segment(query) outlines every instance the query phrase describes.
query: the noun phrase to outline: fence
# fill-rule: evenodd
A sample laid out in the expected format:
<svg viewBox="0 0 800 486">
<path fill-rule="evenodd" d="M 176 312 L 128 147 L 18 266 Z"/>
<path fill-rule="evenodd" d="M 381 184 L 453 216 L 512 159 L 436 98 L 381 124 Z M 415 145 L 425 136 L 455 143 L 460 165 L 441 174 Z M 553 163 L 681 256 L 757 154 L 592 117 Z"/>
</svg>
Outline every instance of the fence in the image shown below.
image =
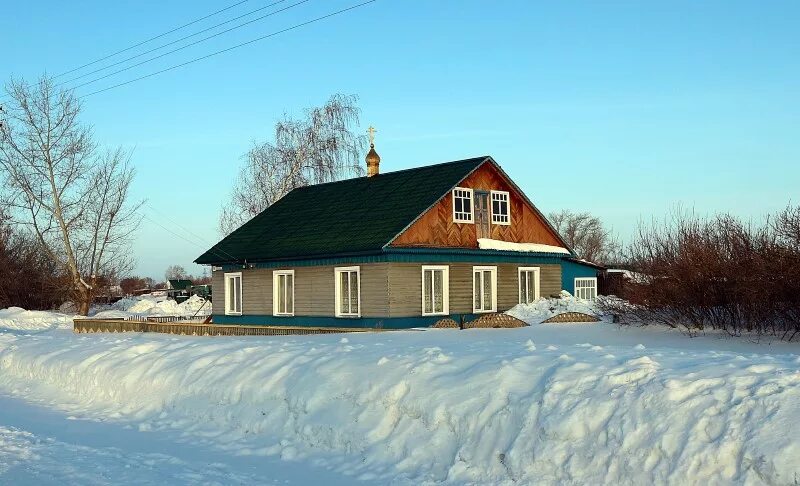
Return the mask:
<svg viewBox="0 0 800 486">
<path fill-rule="evenodd" d="M 158 317 L 148 316 L 145 320 L 123 319 L 74 319 L 74 325 L 73 329 L 75 333 L 90 333 L 147 332 L 153 332 L 184 335 L 207 336 L 232 336 L 259 335 L 263 336 L 327 334 L 351 332 L 373 332 L 378 330 L 363 328 L 335 328 L 301 327 L 255 326 L 233 325 L 218 325 L 194 321 L 172 320 L 168 320 L 175 316 L 165 317 Z"/>
</svg>

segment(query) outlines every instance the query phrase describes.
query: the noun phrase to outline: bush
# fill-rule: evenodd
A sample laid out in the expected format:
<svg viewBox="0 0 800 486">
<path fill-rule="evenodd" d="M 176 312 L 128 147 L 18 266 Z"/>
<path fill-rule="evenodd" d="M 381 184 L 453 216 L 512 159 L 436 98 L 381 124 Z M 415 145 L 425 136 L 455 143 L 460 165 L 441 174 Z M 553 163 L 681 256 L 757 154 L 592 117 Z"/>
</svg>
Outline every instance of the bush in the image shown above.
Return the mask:
<svg viewBox="0 0 800 486">
<path fill-rule="evenodd" d="M 687 214 L 676 214 L 673 219 L 660 225 L 640 226 L 638 233 L 625 252 L 627 263 L 636 274 L 624 287 L 622 296 L 627 302 L 607 300 L 604 309 L 619 315 L 623 323 L 640 323 L 657 322 L 695 332 L 707 329 L 723 330 L 735 335 L 744 333 L 769 334 L 790 340 L 800 332 L 800 207 L 789 207 L 759 225 L 748 224 L 730 215 L 719 215 L 708 220 Z"/>
<path fill-rule="evenodd" d="M 59 306 L 68 298 L 64 289 L 68 287 L 68 281 L 55 261 L 47 257 L 47 253 L 35 239 L 26 233 L 16 231 L 2 221 L 2 215 L 0 215 L 0 308 L 17 306 L 29 309 L 51 309 Z"/>
</svg>

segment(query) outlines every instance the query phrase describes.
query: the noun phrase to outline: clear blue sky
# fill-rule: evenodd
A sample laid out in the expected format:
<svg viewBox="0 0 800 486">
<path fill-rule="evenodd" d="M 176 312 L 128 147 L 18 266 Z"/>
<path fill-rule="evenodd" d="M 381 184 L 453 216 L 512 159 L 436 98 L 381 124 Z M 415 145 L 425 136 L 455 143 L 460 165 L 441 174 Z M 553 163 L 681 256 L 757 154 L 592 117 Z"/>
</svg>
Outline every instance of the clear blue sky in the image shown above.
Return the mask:
<svg viewBox="0 0 800 486">
<path fill-rule="evenodd" d="M 193 65 L 85 99 L 84 121 L 91 123 L 101 144 L 132 147 L 138 172 L 134 196 L 148 199 L 147 217 L 169 228 L 174 220 L 209 244 L 218 240 L 217 216 L 250 141 L 270 139 L 276 117 L 322 103 L 334 92 L 360 95 L 363 128 L 373 123 L 378 129 L 377 142 L 383 172 L 490 153 L 544 212 L 564 208 L 592 211 L 626 238 L 641 218 L 661 217 L 678 204 L 704 212 L 725 211 L 753 219 L 800 199 L 800 40 L 800 2 L 675 1 L 663 2 L 403 1 L 381 0 L 368 6 Z M 57 74 L 233 3 L 229 0 L 115 2 L 80 0 L 72 2 L 4 2 L 0 23 L 0 77 Z M 359 0 L 314 0 L 203 44 L 77 90 L 80 95 L 355 4 Z M 187 243 L 145 219 L 133 248 L 140 274 L 160 278 L 167 264 L 180 263 L 196 274 L 202 269 L 190 263 L 206 245 Z M 182 32 L 189 33 L 271 2 L 252 0 Z M 183 229 L 174 230 L 197 241 Z"/>
</svg>

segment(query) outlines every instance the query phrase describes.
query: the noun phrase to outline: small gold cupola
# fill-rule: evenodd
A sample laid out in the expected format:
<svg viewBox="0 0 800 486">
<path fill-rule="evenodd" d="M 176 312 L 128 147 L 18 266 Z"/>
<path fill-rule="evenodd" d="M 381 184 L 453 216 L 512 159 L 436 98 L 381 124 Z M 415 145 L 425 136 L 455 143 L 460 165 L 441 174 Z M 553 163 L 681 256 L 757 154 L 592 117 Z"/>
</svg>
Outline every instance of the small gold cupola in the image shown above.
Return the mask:
<svg viewBox="0 0 800 486">
<path fill-rule="evenodd" d="M 372 177 L 378 175 L 379 173 L 380 156 L 378 154 L 375 150 L 374 145 L 374 135 L 376 131 L 374 127 L 370 126 L 367 131 L 369 135 L 370 145 L 370 149 L 365 158 L 367 166 L 367 176 Z"/>
</svg>

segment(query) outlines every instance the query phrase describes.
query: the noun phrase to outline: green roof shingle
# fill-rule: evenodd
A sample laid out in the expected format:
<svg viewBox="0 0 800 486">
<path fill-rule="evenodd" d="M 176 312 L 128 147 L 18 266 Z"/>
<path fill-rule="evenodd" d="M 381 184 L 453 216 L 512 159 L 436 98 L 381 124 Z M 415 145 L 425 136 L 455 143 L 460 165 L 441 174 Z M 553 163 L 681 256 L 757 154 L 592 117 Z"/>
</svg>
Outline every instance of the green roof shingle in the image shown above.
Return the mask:
<svg viewBox="0 0 800 486">
<path fill-rule="evenodd" d="M 266 209 L 226 237 L 194 261 L 200 264 L 217 264 L 265 261 L 275 259 L 315 257 L 379 251 L 427 209 L 490 157 L 479 157 L 341 181 L 297 188 Z"/>
</svg>

